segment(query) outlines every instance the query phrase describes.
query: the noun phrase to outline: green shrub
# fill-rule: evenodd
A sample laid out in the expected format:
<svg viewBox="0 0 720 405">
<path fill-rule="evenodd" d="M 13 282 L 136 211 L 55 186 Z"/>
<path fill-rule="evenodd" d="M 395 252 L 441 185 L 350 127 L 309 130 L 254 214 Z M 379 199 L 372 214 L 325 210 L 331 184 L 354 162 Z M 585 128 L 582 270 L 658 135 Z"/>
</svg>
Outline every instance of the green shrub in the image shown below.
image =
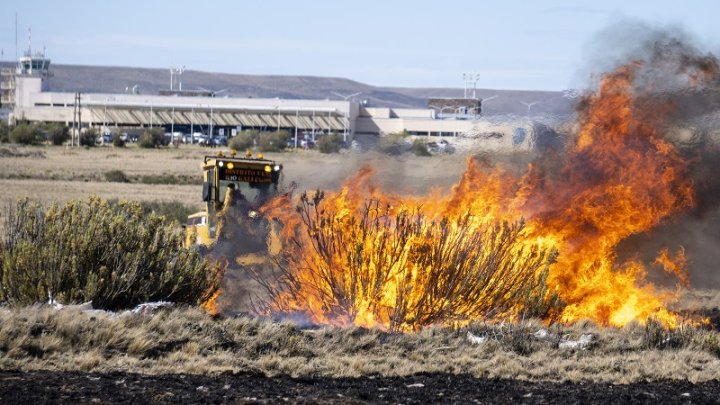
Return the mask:
<svg viewBox="0 0 720 405">
<path fill-rule="evenodd" d="M 8 124 L 4 121 L 0 120 L 0 143 L 7 143 L 10 141 L 9 136 L 10 130 Z"/>
<path fill-rule="evenodd" d="M 96 146 L 97 139 L 99 134 L 98 130 L 94 128 L 90 128 L 83 133 L 81 133 L 79 141 L 81 146 L 92 147 Z"/>
<path fill-rule="evenodd" d="M 399 155 L 405 152 L 407 147 L 405 140 L 409 135 L 407 132 L 400 132 L 396 133 L 391 133 L 381 137 L 376 145 L 376 148 L 378 152 L 390 155 L 395 156 Z"/>
<path fill-rule="evenodd" d="M 343 137 L 338 134 L 331 134 L 329 135 L 321 136 L 318 141 L 317 145 L 318 149 L 321 153 L 335 153 L 339 152 L 343 145 Z"/>
<path fill-rule="evenodd" d="M 198 210 L 184 205 L 181 203 L 174 201 L 169 202 L 161 201 L 141 201 L 139 204 L 144 214 L 147 215 L 153 214 L 165 217 L 168 220 L 180 225 L 185 224 L 188 216 Z"/>
<path fill-rule="evenodd" d="M 246 131 L 242 131 L 230 140 L 229 146 L 230 148 L 240 152 L 253 148 L 260 136 L 258 131 L 252 130 L 248 130 Z"/>
<path fill-rule="evenodd" d="M 425 140 L 421 139 L 415 139 L 412 144 L 410 148 L 410 150 L 414 155 L 419 156 L 431 156 L 431 154 L 429 150 L 428 149 L 427 143 Z"/>
<path fill-rule="evenodd" d="M 52 123 L 45 126 L 49 136 L 49 139 L 53 145 L 61 145 L 70 139 L 69 133 L 69 129 L 67 126 L 57 123 Z"/>
<path fill-rule="evenodd" d="M 121 138 L 121 134 L 119 133 L 114 133 L 112 139 L 113 146 L 118 147 L 124 147 L 125 145 L 125 141 Z"/>
<path fill-rule="evenodd" d="M 278 131 L 267 133 L 260 133 L 258 140 L 258 147 L 260 151 L 267 152 L 279 152 L 284 150 L 287 146 L 287 142 L 290 138 L 289 132 L 281 130 L 282 131 Z"/>
<path fill-rule="evenodd" d="M 110 170 L 112 171 L 105 172 L 105 175 L 106 181 L 111 182 L 126 183 L 130 182 L 130 180 L 123 171 L 119 170 Z"/>
<path fill-rule="evenodd" d="M 0 244 L 0 300 L 13 305 L 28 305 L 41 302 L 56 301 L 66 303 L 92 302 L 95 308 L 114 310 L 129 308 L 144 302 L 166 300 L 184 304 L 199 304 L 208 299 L 219 287 L 222 269 L 208 262 L 195 251 L 185 249 L 181 246 L 183 238 L 182 232 L 163 217 L 153 213 L 145 216 L 139 203 L 122 202 L 113 204 L 95 197 L 82 201 L 71 201 L 61 205 L 55 204 L 46 209 L 26 199 L 18 201 L 17 206 L 9 211 L 4 231 L 4 243 Z"/>
<path fill-rule="evenodd" d="M 198 211 L 197 208 L 187 206 L 175 201 L 137 201 L 143 215 L 147 216 L 152 214 L 164 217 L 175 226 L 180 226 L 186 223 L 189 215 Z M 107 200 L 111 205 L 116 206 L 120 205 L 120 201 L 116 199 Z"/>
<path fill-rule="evenodd" d="M 165 143 L 164 136 L 164 132 L 162 128 L 149 128 L 141 135 L 138 141 L 138 146 L 142 148 L 154 148 L 163 146 Z"/>
<path fill-rule="evenodd" d="M 10 142 L 18 144 L 22 144 L 31 145 L 38 144 L 40 140 L 40 130 L 37 125 L 31 124 L 22 123 L 15 126 L 9 135 Z"/>
</svg>

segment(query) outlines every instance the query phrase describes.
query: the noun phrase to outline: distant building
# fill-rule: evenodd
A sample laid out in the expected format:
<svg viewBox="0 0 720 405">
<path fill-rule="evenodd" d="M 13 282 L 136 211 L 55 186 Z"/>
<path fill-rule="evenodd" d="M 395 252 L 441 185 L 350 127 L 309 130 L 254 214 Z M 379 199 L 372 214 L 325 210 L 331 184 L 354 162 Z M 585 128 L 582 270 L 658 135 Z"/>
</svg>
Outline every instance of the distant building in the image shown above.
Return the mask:
<svg viewBox="0 0 720 405">
<path fill-rule="evenodd" d="M 481 115 L 482 100 L 475 98 L 428 98 L 428 108 L 434 110 L 438 118 L 443 119 L 451 118 L 462 119 L 474 119 Z"/>
<path fill-rule="evenodd" d="M 286 130 L 293 134 L 316 136 L 331 133 L 341 134 L 349 141 L 356 135 L 377 135 L 406 131 L 412 135 L 453 136 L 473 131 L 474 122 L 480 114 L 481 99 L 429 99 L 427 109 L 373 108 L 351 100 L 334 100 L 235 98 L 231 97 L 215 98 L 211 91 L 185 91 L 177 90 L 161 91 L 160 95 L 147 95 L 134 91 L 130 93 L 73 93 L 49 91 L 50 61 L 40 53 L 33 56 L 27 55 L 20 59 L 14 72 L 6 68 L 2 73 L 2 104 L 11 106 L 10 120 L 47 121 L 75 125 L 79 118 L 80 128 L 97 127 L 108 129 L 115 127 L 147 127 L 160 126 L 193 132 L 202 132 L 207 134 L 230 133 L 245 129 L 271 130 Z"/>
</svg>

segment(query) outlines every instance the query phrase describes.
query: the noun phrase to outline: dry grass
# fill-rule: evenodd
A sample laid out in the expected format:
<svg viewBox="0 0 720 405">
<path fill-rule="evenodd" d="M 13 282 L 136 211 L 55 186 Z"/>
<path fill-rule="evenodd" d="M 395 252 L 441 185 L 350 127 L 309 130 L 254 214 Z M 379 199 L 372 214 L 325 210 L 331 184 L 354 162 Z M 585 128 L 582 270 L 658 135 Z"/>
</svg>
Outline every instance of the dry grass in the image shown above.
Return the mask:
<svg viewBox="0 0 720 405">
<path fill-rule="evenodd" d="M 210 150 L 194 147 L 157 150 L 145 150 L 135 147 L 122 148 L 102 147 L 83 149 L 70 149 L 63 147 L 39 146 L 41 147 L 16 147 L 17 153 L 42 152 L 43 157 L 0 157 L 0 187 L 3 191 L 3 200 L 13 201 L 21 197 L 26 197 L 46 203 L 53 201 L 65 201 L 71 199 L 83 199 L 91 195 L 97 195 L 106 199 L 122 199 L 142 201 L 176 201 L 191 207 L 201 208 L 199 186 L 187 185 L 158 185 L 134 183 L 130 184 L 108 183 L 105 178 L 105 173 L 112 170 L 121 170 L 127 175 L 134 178 L 151 175 L 166 174 L 177 176 L 196 176 L 200 184 L 201 172 L 199 167 L 203 155 Z"/>
<path fill-rule="evenodd" d="M 47 204 L 53 201 L 66 201 L 72 199 L 84 199 L 93 194 L 105 199 L 118 200 L 179 202 L 185 206 L 201 209 L 200 187 L 201 163 L 204 155 L 217 153 L 218 149 L 209 149 L 191 145 L 182 145 L 178 148 L 142 149 L 133 144 L 123 148 L 105 146 L 71 149 L 60 146 L 26 146 L 2 145 L 10 152 L 0 154 L 0 205 L 25 197 Z M 350 175 L 367 163 L 377 169 L 384 185 L 394 190 L 423 193 L 434 187 L 448 188 L 458 180 L 464 168 L 464 157 L 457 155 L 432 157 L 432 164 L 428 164 L 428 158 L 411 157 L 393 158 L 371 154 L 323 154 L 313 151 L 296 151 L 265 155 L 284 164 L 284 184 L 296 183 L 303 190 L 336 188 Z M 171 176 L 175 179 L 198 178 L 198 185 L 166 184 L 142 184 L 142 178 L 162 175 Z M 120 169 L 134 183 L 111 183 L 106 181 L 105 173 Z M 398 190 L 398 184 L 402 184 L 403 190 Z"/>
<path fill-rule="evenodd" d="M 534 321 L 516 325 L 489 325 L 477 324 L 458 330 L 429 327 L 417 333 L 398 334 L 355 328 L 327 328 L 303 330 L 292 324 L 245 318 L 215 319 L 196 309 L 175 310 L 151 316 L 110 314 L 101 312 L 85 313 L 77 309 L 55 310 L 44 306 L 12 310 L 0 309 L 0 369 L 23 369 L 78 370 L 103 372 L 119 370 L 152 374 L 171 373 L 213 373 L 225 371 L 255 370 L 271 375 L 283 373 L 295 376 L 401 376 L 424 372 L 468 373 L 478 377 L 496 377 L 560 381 L 597 381 L 621 383 L 660 379 L 685 379 L 696 382 L 720 378 L 720 338 L 717 332 L 688 328 L 666 335 L 678 343 L 670 345 L 653 340 L 655 328 L 635 324 L 621 329 L 600 329 L 588 322 L 567 326 L 546 327 Z M 583 334 L 593 334 L 595 341 L 588 349 L 560 349 L 557 344 L 563 339 L 576 338 Z M 484 344 L 472 344 L 467 338 L 468 333 L 489 338 Z M 532 335 L 544 327 L 549 336 L 540 340 Z"/>
<path fill-rule="evenodd" d="M 199 186 L 177 185 L 151 185 L 128 183 L 84 182 L 79 181 L 25 180 L 12 180 L 2 179 L 0 183 L 0 187 L 3 191 L 2 196 L 3 204 L 9 201 L 14 201 L 18 198 L 25 197 L 38 201 L 46 205 L 53 201 L 65 201 L 73 199 L 85 200 L 92 195 L 96 195 L 104 199 L 116 200 L 180 202 L 185 206 L 201 209 L 202 205 Z"/>
<path fill-rule="evenodd" d="M 86 149 L 80 148 L 73 149 L 57 146 L 5 146 L 1 148 L 12 148 L 13 153 L 0 154 L 0 187 L 3 191 L 3 199 L 14 200 L 18 197 L 27 196 L 45 201 L 74 199 L 93 194 L 110 199 L 117 199 L 179 201 L 186 205 L 200 205 L 200 186 L 139 184 L 143 176 L 171 175 L 175 178 L 186 178 L 197 177 L 199 185 L 201 174 L 200 166 L 203 155 L 216 153 L 218 149 L 209 149 L 191 145 L 182 145 L 178 148 L 142 149 L 134 145 L 123 148 L 104 146 Z M 370 164 L 380 172 L 383 184 L 397 191 L 407 191 L 417 193 L 427 192 L 432 187 L 448 187 L 458 180 L 464 168 L 464 157 L 459 155 L 439 156 L 428 158 L 409 156 L 394 158 L 372 154 L 323 154 L 313 151 L 296 151 L 284 153 L 266 154 L 269 158 L 283 162 L 285 183 L 297 182 L 301 190 L 326 189 L 335 188 L 362 165 Z M 139 182 L 130 184 L 107 183 L 104 174 L 113 170 L 121 170 L 128 177 Z M 403 190 L 398 190 L 398 184 L 402 184 Z"/>
</svg>

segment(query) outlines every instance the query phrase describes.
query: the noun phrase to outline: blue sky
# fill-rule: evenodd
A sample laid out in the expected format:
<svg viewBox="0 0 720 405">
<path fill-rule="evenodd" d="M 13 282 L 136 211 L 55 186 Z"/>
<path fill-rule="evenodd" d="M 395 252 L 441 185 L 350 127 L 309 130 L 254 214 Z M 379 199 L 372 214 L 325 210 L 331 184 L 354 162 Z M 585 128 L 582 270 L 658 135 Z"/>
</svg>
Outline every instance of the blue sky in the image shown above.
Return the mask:
<svg viewBox="0 0 720 405">
<path fill-rule="evenodd" d="M 4 0 L 0 17 L 0 46 L 5 61 L 15 58 L 15 12 L 18 17 L 18 53 L 27 48 L 28 27 L 32 27 L 32 47 L 37 49 L 45 47 L 53 63 L 108 65 L 165 68 L 184 65 L 188 69 L 227 73 L 302 75 L 343 77 L 375 85 L 419 87 L 463 87 L 462 73 L 478 73 L 477 88 L 560 90 L 580 86 L 591 68 L 587 61 L 601 54 L 602 30 L 619 21 L 639 21 L 646 25 L 679 28 L 690 34 L 705 51 L 717 53 L 720 49 L 720 1 L 615 1 L 464 1 L 290 1 L 269 0 L 255 1 L 116 0 L 72 1 Z"/>
</svg>

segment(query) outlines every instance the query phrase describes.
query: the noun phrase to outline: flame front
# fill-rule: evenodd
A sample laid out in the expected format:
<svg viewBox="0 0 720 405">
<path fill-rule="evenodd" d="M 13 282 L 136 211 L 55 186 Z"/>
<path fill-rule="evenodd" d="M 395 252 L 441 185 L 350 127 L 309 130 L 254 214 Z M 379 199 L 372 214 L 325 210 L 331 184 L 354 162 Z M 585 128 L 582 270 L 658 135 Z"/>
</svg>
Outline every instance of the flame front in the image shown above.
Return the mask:
<svg viewBox="0 0 720 405">
<path fill-rule="evenodd" d="M 201 304 L 201 306 L 205 311 L 211 315 L 215 315 L 218 314 L 218 304 L 217 300 L 221 293 L 221 289 L 217 289 L 206 301 Z"/>
<path fill-rule="evenodd" d="M 646 281 L 646 268 L 637 261 L 617 262 L 616 246 L 628 236 L 649 231 L 672 215 L 693 206 L 693 188 L 688 176 L 686 164 L 672 145 L 659 137 L 666 106 L 639 102 L 632 83 L 640 64 L 630 64 L 604 76 L 597 92 L 586 99 L 587 107 L 578 124 L 577 136 L 555 160 L 563 163 L 560 169 L 531 165 L 523 176 L 517 177 L 500 168 L 483 168 L 473 159 L 468 159 L 466 173 L 447 196 L 436 193 L 422 197 L 409 197 L 384 193 L 372 184 L 372 170 L 366 168 L 347 182 L 340 191 L 326 195 L 316 208 L 332 215 L 330 227 L 341 236 L 323 249 L 341 249 L 351 242 L 370 245 L 357 249 L 359 261 L 367 264 L 366 273 L 359 276 L 377 280 L 376 285 L 361 293 L 354 290 L 340 297 L 332 293 L 333 283 L 346 283 L 350 264 L 334 259 L 329 262 L 318 254 L 317 229 L 302 229 L 301 212 L 289 209 L 290 199 L 275 200 L 263 212 L 285 223 L 285 240 L 295 239 L 300 242 L 288 247 L 287 253 L 295 256 L 287 270 L 295 276 L 292 291 L 275 295 L 272 308 L 303 311 L 316 322 L 388 327 L 398 310 L 398 294 L 412 295 L 401 302 L 419 303 L 427 299 L 427 271 L 412 255 L 430 254 L 422 249 L 439 236 L 461 244 L 467 236 L 453 233 L 489 232 L 493 224 L 514 223 L 524 219 L 526 224 L 509 250 L 514 255 L 547 259 L 547 252 L 557 248 L 557 260 L 548 261 L 545 298 L 554 293 L 565 303 L 558 318 L 566 323 L 588 318 L 602 325 L 622 326 L 632 321 L 644 322 L 652 316 L 671 328 L 678 322 L 677 316 L 665 308 L 673 293 L 659 289 Z M 411 240 L 399 242 L 398 218 L 384 227 L 358 227 L 359 213 L 368 209 L 368 201 L 376 201 L 375 210 L 383 210 L 383 215 L 372 217 L 376 222 L 403 212 L 420 213 L 423 229 L 411 235 Z M 491 299 L 481 294 L 472 296 L 458 294 L 422 307 L 443 312 L 450 301 L 463 317 L 439 319 L 441 323 L 471 320 L 475 317 L 509 317 L 518 307 L 507 307 L 496 312 L 472 312 L 477 299 Z M 379 255 L 387 254 L 395 245 L 407 250 L 401 263 L 388 264 L 387 274 L 377 277 Z M 679 275 L 684 283 L 684 254 L 672 259 L 665 250 L 658 258 L 657 263 Z M 520 268 L 510 268 L 505 277 L 537 277 L 543 266 L 535 266 L 535 274 L 525 275 Z M 424 315 L 420 311 L 403 319 L 410 329 Z M 432 226 L 443 221 L 444 225 L 442 236 Z M 426 283 L 425 289 L 413 287 L 414 283 Z M 457 247 L 449 244 L 443 248 L 450 252 Z M 329 281 L 318 283 L 319 274 Z M 504 291 L 505 298 L 514 291 Z"/>
</svg>

